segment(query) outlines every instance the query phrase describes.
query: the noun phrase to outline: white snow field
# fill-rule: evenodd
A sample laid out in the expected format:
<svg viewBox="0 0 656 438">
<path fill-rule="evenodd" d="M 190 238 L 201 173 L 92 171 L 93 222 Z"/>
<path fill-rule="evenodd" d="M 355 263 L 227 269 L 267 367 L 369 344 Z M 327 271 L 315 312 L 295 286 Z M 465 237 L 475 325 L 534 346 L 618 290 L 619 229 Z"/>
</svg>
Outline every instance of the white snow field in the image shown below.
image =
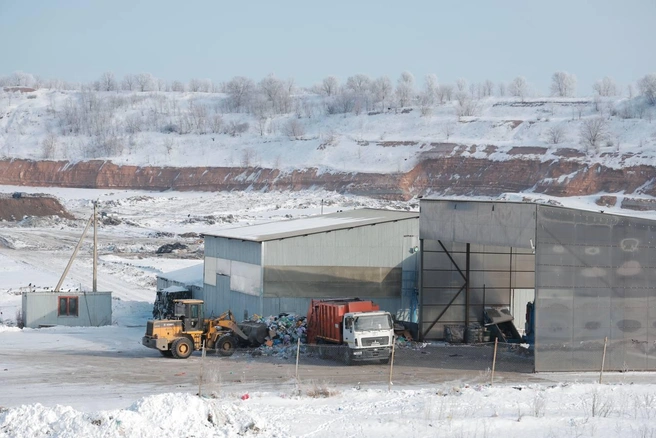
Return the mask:
<svg viewBox="0 0 656 438">
<path fill-rule="evenodd" d="M 443 374 L 439 367 L 429 372 L 439 375 L 437 381 L 406 375 L 412 368 L 399 366 L 394 385 L 387 385 L 387 367 L 345 369 L 340 364 L 316 367 L 312 378 L 294 379 L 293 363 L 263 358 L 242 359 L 193 356 L 185 362 L 164 358 L 139 344 L 155 297 L 154 275 L 202 262 L 202 240 L 188 239 L 189 249 L 165 258 L 152 255 L 164 240 L 155 233 L 210 232 L 217 229 L 365 206 L 385 208 L 417 208 L 416 202 L 392 203 L 325 192 L 275 193 L 156 193 L 100 190 L 25 188 L 21 191 L 52 193 L 78 218 L 74 221 L 27 218 L 17 223 L 0 222 L 0 309 L 4 325 L 0 325 L 0 437 L 335 437 L 652 437 L 656 436 L 656 390 L 652 373 L 607 373 L 601 385 L 596 374 L 506 374 L 490 385 L 488 372 Z M 99 232 L 99 290 L 113 290 L 113 325 L 95 328 L 65 327 L 21 330 L 14 326 L 16 312 L 20 307 L 20 292 L 30 284 L 39 288 L 53 287 L 61 275 L 96 198 L 103 211 L 124 221 L 119 226 L 102 226 Z M 85 243 L 63 287 L 91 289 L 91 243 Z M 378 372 L 378 381 L 345 383 L 332 376 Z M 256 373 L 260 368 L 273 377 L 264 382 L 233 376 L 241 370 Z M 594 210 L 593 198 L 558 200 Z M 206 383 L 198 397 L 201 362 L 206 366 Z M 449 352 L 446 348 L 429 348 L 435 360 Z M 0 187 L 0 192 L 12 193 L 15 187 Z"/>
</svg>

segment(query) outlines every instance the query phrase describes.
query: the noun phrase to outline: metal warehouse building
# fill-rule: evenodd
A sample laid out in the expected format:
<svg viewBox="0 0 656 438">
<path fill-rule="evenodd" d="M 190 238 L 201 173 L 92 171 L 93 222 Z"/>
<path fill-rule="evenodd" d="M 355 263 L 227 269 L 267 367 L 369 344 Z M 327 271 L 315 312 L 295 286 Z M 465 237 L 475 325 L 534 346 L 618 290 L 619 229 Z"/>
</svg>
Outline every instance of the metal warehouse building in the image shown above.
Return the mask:
<svg viewBox="0 0 656 438">
<path fill-rule="evenodd" d="M 604 367 L 614 370 L 656 370 L 656 221 L 540 204 L 505 202 L 422 199 L 420 205 L 421 276 L 420 287 L 420 330 L 425 339 L 442 339 L 445 324 L 482 321 L 483 306 L 510 306 L 528 290 L 535 292 L 535 371 L 578 371 L 599 370 L 605 338 L 609 339 Z"/>
<path fill-rule="evenodd" d="M 416 308 L 416 295 L 417 251 L 419 243 L 419 213 L 369 209 L 361 209 L 305 218 L 223 230 L 216 234 L 205 234 L 205 252 L 203 297 L 208 314 L 219 314 L 228 309 L 232 310 L 238 318 L 251 314 L 272 315 L 287 312 L 306 314 L 311 299 L 350 296 L 372 299 L 385 309 L 407 320 Z"/>
</svg>

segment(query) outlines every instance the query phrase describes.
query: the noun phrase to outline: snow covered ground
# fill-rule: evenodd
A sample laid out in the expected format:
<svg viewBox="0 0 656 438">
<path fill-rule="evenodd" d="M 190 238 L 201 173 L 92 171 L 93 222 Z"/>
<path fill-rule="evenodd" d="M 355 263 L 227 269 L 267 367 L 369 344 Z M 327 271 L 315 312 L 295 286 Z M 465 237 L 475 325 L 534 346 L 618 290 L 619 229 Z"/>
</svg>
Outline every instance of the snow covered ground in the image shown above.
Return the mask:
<svg viewBox="0 0 656 438">
<path fill-rule="evenodd" d="M 154 275 L 202 262 L 202 240 L 180 234 L 210 232 L 218 229 L 360 207 L 417 209 L 417 202 L 393 203 L 326 192 L 274 193 L 158 193 L 103 190 L 24 188 L 20 190 L 55 194 L 78 220 L 26 219 L 17 223 L 0 222 L 0 305 L 4 325 L 0 325 L 0 383 L 0 437 L 137 437 L 226 436 L 288 437 L 292 436 L 399 437 L 449 436 L 454 437 L 536 436 L 547 437 L 656 437 L 656 390 L 651 373 L 605 374 L 603 386 L 598 384 L 596 374 L 504 374 L 490 386 L 487 372 L 431 369 L 438 379 L 424 379 L 428 374 L 407 375 L 412 368 L 400 361 L 395 385 L 387 387 L 387 367 L 356 367 L 347 371 L 353 376 L 366 372 L 376 374 L 377 381 L 344 383 L 344 367 L 318 364 L 313 373 L 324 371 L 327 378 L 293 378 L 293 364 L 254 359 L 212 360 L 224 370 L 225 378 L 205 387 L 198 398 L 198 378 L 201 359 L 196 355 L 186 361 L 167 360 L 139 344 L 155 293 Z M 100 290 L 113 290 L 113 326 L 95 328 L 18 329 L 14 326 L 21 293 L 29 283 L 40 288 L 55 286 L 97 198 L 103 212 L 123 221 L 118 225 L 100 227 L 99 236 L 100 264 L 98 282 Z M 74 263 L 63 289 L 91 287 L 91 246 L 87 243 Z M 261 367 L 263 374 L 285 369 L 268 381 L 244 381 L 231 373 Z M 154 254 L 160 244 L 183 241 L 189 249 L 165 257 Z M 565 204 L 596 209 L 591 198 L 559 200 Z M 436 360 L 448 350 L 433 347 L 430 352 Z M 0 192 L 13 192 L 14 187 L 0 187 Z"/>
</svg>

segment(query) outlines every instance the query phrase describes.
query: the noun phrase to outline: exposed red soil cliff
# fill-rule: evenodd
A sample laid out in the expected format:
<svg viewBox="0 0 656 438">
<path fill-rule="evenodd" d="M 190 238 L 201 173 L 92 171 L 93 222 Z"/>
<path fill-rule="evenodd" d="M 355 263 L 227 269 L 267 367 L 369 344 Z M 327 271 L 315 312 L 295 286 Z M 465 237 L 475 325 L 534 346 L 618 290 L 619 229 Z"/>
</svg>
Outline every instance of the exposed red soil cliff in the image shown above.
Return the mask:
<svg viewBox="0 0 656 438">
<path fill-rule="evenodd" d="M 541 160 L 521 157 L 504 161 L 497 161 L 459 156 L 433 156 L 425 159 L 408 172 L 387 174 L 375 173 L 326 173 L 313 168 L 284 172 L 274 169 L 251 167 L 188 167 L 184 168 L 120 166 L 108 161 L 90 161 L 71 163 L 63 161 L 0 160 L 0 184 L 5 185 L 121 189 L 223 191 L 252 189 L 257 190 L 298 190 L 320 188 L 341 192 L 390 199 L 406 199 L 427 193 L 461 195 L 498 195 L 505 192 L 520 192 L 532 188 L 535 192 L 558 196 L 588 195 L 603 192 L 634 193 L 639 187 L 644 194 L 656 195 L 653 181 L 656 176 L 656 167 L 644 165 L 614 169 L 598 164 L 590 165 L 579 159 Z"/>
</svg>

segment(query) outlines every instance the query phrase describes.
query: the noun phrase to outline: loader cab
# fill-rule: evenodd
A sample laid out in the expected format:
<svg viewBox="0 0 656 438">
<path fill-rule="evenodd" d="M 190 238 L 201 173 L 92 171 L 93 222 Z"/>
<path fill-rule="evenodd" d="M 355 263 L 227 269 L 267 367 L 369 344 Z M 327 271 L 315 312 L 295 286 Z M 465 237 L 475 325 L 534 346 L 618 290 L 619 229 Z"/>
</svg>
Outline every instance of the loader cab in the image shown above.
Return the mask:
<svg viewBox="0 0 656 438">
<path fill-rule="evenodd" d="M 204 316 L 203 311 L 203 300 L 185 299 L 174 301 L 174 316 L 182 321 L 183 325 L 183 331 L 202 331 L 203 329 Z"/>
</svg>

